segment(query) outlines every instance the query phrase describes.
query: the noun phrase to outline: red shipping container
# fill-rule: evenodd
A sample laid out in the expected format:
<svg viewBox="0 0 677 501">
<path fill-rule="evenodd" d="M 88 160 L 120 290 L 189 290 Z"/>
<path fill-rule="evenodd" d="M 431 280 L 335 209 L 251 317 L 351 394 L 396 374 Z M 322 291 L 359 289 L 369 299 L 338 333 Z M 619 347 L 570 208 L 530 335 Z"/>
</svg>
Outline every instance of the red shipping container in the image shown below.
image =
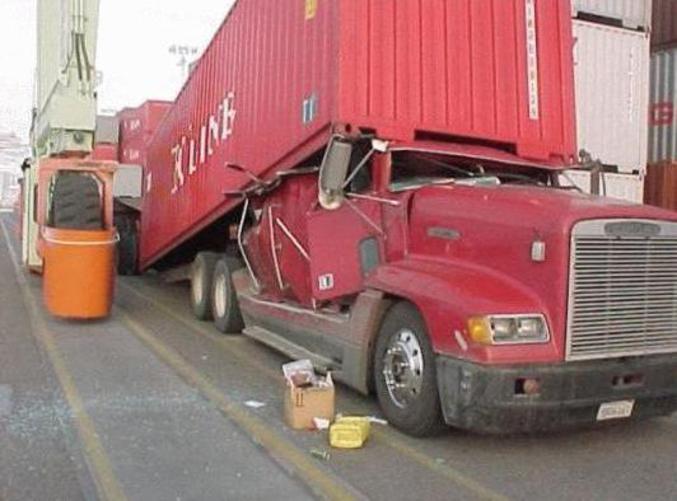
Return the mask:
<svg viewBox="0 0 677 501">
<path fill-rule="evenodd" d="M 103 143 L 99 143 L 95 145 L 93 152 L 90 154 L 90 158 L 96 161 L 118 161 L 118 145 L 114 144 Z"/>
<path fill-rule="evenodd" d="M 223 192 L 245 186 L 249 178 L 225 166 L 234 163 L 263 178 L 294 165 L 320 150 L 335 130 L 375 132 L 381 138 L 393 140 L 437 139 L 496 145 L 524 157 L 556 163 L 570 163 L 576 154 L 570 0 L 352 0 L 330 1 L 304 0 L 240 0 L 234 6 L 148 146 L 148 182 L 142 217 L 141 265 L 145 268 L 234 207 L 239 201 L 224 197 Z"/>
<path fill-rule="evenodd" d="M 171 107 L 173 103 L 165 101 L 148 101 L 136 108 L 125 108 L 118 113 L 120 137 L 120 144 L 122 145 L 131 141 L 141 141 L 145 142 L 149 140 Z"/>
<path fill-rule="evenodd" d="M 677 211 L 677 162 L 662 162 L 660 163 L 650 164 L 647 169 L 647 173 L 645 183 L 645 203 L 671 210 Z"/>
<path fill-rule="evenodd" d="M 129 139 L 120 144 L 119 149 L 119 162 L 125 164 L 129 164 L 145 166 L 146 162 L 146 154 L 148 142 L 141 137 L 138 137 L 133 139 Z"/>
</svg>

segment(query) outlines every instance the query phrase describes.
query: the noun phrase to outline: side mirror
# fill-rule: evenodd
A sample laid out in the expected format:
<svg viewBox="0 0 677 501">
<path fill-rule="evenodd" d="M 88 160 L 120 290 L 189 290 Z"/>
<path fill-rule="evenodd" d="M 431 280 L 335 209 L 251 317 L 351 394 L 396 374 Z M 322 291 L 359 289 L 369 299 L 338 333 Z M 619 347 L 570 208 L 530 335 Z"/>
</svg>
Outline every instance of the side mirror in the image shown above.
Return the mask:
<svg viewBox="0 0 677 501">
<path fill-rule="evenodd" d="M 320 169 L 319 180 L 319 203 L 324 209 L 331 210 L 335 210 L 341 207 L 344 199 L 344 185 L 348 175 L 353 149 L 353 145 L 339 138 L 334 138 L 328 146 Z"/>
</svg>

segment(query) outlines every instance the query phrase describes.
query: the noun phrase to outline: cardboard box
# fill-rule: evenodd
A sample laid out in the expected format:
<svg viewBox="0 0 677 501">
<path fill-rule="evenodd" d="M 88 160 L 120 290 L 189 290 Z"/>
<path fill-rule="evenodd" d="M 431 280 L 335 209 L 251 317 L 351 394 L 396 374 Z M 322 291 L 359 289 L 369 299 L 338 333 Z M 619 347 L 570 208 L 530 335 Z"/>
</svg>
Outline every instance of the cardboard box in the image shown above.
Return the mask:
<svg viewBox="0 0 677 501">
<path fill-rule="evenodd" d="M 327 378 L 322 380 L 322 384 L 305 387 L 295 387 L 288 378 L 284 401 L 284 414 L 287 425 L 294 429 L 315 429 L 313 418 L 321 418 L 333 420 L 335 413 L 335 388 L 330 374 L 327 374 Z"/>
</svg>

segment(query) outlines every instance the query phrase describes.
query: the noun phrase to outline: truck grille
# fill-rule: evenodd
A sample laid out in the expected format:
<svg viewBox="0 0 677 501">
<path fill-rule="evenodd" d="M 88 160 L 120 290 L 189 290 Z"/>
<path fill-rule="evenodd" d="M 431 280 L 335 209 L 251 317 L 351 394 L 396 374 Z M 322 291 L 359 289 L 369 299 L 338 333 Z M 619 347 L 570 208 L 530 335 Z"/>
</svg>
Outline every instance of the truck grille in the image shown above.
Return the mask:
<svg viewBox="0 0 677 501">
<path fill-rule="evenodd" d="M 642 221 L 597 220 L 580 223 L 575 227 L 572 238 L 572 258 L 570 281 L 567 356 L 569 360 L 605 358 L 670 352 L 677 351 L 677 223 Z"/>
</svg>

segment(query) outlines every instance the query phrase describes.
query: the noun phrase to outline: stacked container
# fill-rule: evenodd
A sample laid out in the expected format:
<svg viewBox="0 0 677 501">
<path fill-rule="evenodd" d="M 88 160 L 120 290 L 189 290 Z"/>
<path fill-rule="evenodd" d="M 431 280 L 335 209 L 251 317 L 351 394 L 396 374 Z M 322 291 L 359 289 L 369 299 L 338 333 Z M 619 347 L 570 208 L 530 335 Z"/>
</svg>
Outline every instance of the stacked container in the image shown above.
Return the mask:
<svg viewBox="0 0 677 501">
<path fill-rule="evenodd" d="M 98 161 L 118 161 L 119 139 L 119 121 L 117 116 L 103 115 L 99 115 L 96 120 L 95 143 L 94 149 L 91 155 L 91 158 Z"/>
<path fill-rule="evenodd" d="M 612 25 L 629 29 L 643 31 L 651 25 L 652 8 L 652 4 L 651 0 L 572 0 L 572 11 L 574 19 L 580 19 L 587 20 L 602 24 Z M 667 0 L 671 2 L 675 0 Z"/>
<path fill-rule="evenodd" d="M 646 114 L 649 98 L 650 27 L 652 12 L 652 0 L 572 0 L 572 8 L 574 39 L 574 63 L 576 91 L 577 135 L 579 147 L 604 164 L 610 173 L 606 175 L 606 195 L 639 203 L 643 202 L 643 188 L 647 159 L 647 129 Z M 572 171 L 571 176 L 582 189 L 590 191 L 590 173 L 586 171 Z"/>
<path fill-rule="evenodd" d="M 148 101 L 136 108 L 125 108 L 116 115 L 119 122 L 119 146 L 117 152 L 117 159 L 120 165 L 115 177 L 114 193 L 119 201 L 133 199 L 139 199 L 142 195 L 144 180 L 144 171 L 146 164 L 147 147 L 155 131 L 173 104 L 165 101 Z"/>
<path fill-rule="evenodd" d="M 650 88 L 649 127 L 649 165 L 646 183 L 645 197 L 646 203 L 677 210 L 677 110 L 675 106 L 677 99 L 677 0 L 654 0 L 654 21 L 652 35 L 652 44 Z"/>
<path fill-rule="evenodd" d="M 123 164 L 145 165 L 145 156 L 146 146 L 160 123 L 172 105 L 172 102 L 160 101 L 148 101 L 136 108 L 126 108 L 119 112 L 118 116 L 120 124 L 119 137 L 120 137 L 119 162 Z"/>
<path fill-rule="evenodd" d="M 652 43 L 652 51 L 674 48 L 677 43 L 677 1 L 673 0 L 653 0 Z"/>
</svg>

